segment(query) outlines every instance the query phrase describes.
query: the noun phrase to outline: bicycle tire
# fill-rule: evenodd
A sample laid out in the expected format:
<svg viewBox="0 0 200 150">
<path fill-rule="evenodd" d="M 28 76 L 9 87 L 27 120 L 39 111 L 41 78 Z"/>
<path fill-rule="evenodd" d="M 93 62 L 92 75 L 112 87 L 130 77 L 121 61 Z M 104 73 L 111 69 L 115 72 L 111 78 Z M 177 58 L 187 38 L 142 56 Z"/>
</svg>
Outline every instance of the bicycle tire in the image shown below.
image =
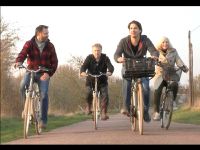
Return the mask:
<svg viewBox="0 0 200 150">
<path fill-rule="evenodd" d="M 166 96 L 163 102 L 162 107 L 163 111 L 162 109 L 161 123 L 162 121 L 161 126 L 162 127 L 168 130 L 169 127 L 171 122 L 173 110 L 173 101 L 172 97 L 173 95 L 172 91 L 168 91 L 166 94 Z"/>
<path fill-rule="evenodd" d="M 134 91 L 132 94 L 131 100 L 130 113 L 130 119 L 131 127 L 132 131 L 136 131 L 137 130 L 137 126 L 136 111 L 137 104 L 136 101 L 136 96 Z"/>
<path fill-rule="evenodd" d="M 143 97 L 143 90 L 142 85 L 140 82 L 138 85 L 138 110 L 137 108 L 138 116 L 138 126 L 140 135 L 144 134 L 143 133 L 143 120 L 144 112 Z"/>
<path fill-rule="evenodd" d="M 101 119 L 101 108 L 100 97 L 100 93 L 98 93 L 98 100 L 97 98 L 98 102 L 97 105 L 98 103 L 97 108 L 98 112 L 97 110 L 98 114 L 97 113 L 98 117 L 96 118 Z"/>
<path fill-rule="evenodd" d="M 32 100 L 32 104 L 33 116 L 35 124 L 35 129 L 37 134 L 39 135 L 41 132 L 41 130 L 39 126 L 39 122 L 40 118 L 39 119 L 40 111 L 40 106 L 39 102 L 40 104 L 39 97 L 38 98 L 36 94 L 34 94 L 34 96 Z"/>
<path fill-rule="evenodd" d="M 27 97 L 25 101 L 24 110 L 24 138 L 27 139 L 28 135 L 29 126 L 30 122 L 30 116 L 31 110 L 30 112 L 31 108 L 30 97 Z"/>
<path fill-rule="evenodd" d="M 95 96 L 93 100 L 93 117 L 94 125 L 94 129 L 97 130 L 97 122 L 98 118 L 97 113 L 97 97 Z"/>
</svg>

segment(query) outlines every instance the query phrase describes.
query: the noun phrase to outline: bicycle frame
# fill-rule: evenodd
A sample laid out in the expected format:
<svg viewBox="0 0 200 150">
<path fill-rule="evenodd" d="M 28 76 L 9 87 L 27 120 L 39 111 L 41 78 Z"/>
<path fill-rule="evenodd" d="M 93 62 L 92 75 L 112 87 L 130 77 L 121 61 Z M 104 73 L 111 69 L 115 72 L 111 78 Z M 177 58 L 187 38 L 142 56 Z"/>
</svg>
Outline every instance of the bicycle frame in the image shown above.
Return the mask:
<svg viewBox="0 0 200 150">
<path fill-rule="evenodd" d="M 35 71 L 27 68 L 22 65 L 23 66 L 19 66 L 19 68 L 25 68 L 29 73 L 30 71 L 30 80 L 28 89 L 26 91 L 26 98 L 24 107 L 24 111 L 23 111 L 25 116 L 24 117 L 24 138 L 26 139 L 28 135 L 29 126 L 30 124 L 30 120 L 32 119 L 34 124 L 35 124 L 36 133 L 39 134 L 42 132 L 41 128 L 39 128 L 39 124 L 40 108 L 40 97 L 38 89 L 37 91 L 38 86 L 34 88 L 34 86 L 36 83 L 34 81 L 34 77 L 35 73 L 36 73 L 42 70 L 45 71 L 49 71 L 48 69 L 39 67 L 39 69 Z"/>
<path fill-rule="evenodd" d="M 94 127 L 96 131 L 98 127 L 98 119 L 101 119 L 101 113 L 100 98 L 100 91 L 98 91 L 97 82 L 98 78 L 103 75 L 107 75 L 106 74 L 100 73 L 100 75 L 95 75 L 89 74 L 87 75 L 91 75 L 90 76 L 95 78 L 95 88 L 93 90 L 93 115 Z"/>
</svg>

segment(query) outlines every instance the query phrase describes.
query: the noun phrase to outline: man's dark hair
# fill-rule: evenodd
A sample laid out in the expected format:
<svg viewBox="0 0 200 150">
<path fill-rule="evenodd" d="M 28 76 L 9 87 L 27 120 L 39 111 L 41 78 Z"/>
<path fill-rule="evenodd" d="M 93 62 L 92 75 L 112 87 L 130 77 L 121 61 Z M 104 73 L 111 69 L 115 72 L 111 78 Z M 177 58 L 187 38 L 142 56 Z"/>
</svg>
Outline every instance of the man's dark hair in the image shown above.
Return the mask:
<svg viewBox="0 0 200 150">
<path fill-rule="evenodd" d="M 35 37 L 37 34 L 38 33 L 43 31 L 41 30 L 45 29 L 43 28 L 48 29 L 48 26 L 44 25 L 39 25 L 35 30 Z"/>
<path fill-rule="evenodd" d="M 142 28 L 141 23 L 135 20 L 131 21 L 128 25 L 128 29 L 130 29 L 130 25 L 132 24 L 136 24 L 141 31 L 142 34 Z"/>
</svg>

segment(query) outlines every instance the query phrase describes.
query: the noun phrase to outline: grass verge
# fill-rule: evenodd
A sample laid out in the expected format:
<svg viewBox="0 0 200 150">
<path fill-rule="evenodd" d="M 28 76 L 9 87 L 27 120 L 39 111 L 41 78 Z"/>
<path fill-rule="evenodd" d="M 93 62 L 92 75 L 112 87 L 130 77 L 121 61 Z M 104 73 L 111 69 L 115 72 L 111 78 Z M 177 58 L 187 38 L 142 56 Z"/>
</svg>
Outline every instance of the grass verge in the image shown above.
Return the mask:
<svg viewBox="0 0 200 150">
<path fill-rule="evenodd" d="M 1 118 L 1 139 L 0 143 L 5 143 L 16 139 L 23 138 L 23 120 L 20 118 Z M 47 129 L 44 130 L 44 132 L 46 132 L 59 127 L 70 125 L 74 123 L 75 123 L 89 119 L 92 116 L 87 116 L 83 114 L 75 114 L 71 116 L 59 116 L 49 115 L 48 118 L 48 124 Z M 34 135 L 35 133 L 34 125 L 31 125 L 30 128 L 30 134 L 28 135 Z"/>
<path fill-rule="evenodd" d="M 195 108 L 185 108 L 183 107 L 176 111 L 174 111 L 172 119 L 175 122 L 184 123 L 193 124 L 200 125 L 200 109 L 198 108 L 199 109 Z"/>
</svg>

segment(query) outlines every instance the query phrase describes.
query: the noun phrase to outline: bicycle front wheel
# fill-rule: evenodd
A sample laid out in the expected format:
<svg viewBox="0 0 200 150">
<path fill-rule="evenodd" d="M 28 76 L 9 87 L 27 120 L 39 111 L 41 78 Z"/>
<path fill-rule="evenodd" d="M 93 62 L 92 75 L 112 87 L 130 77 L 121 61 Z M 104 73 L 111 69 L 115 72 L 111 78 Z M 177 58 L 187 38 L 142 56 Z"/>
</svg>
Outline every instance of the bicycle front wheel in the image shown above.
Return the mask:
<svg viewBox="0 0 200 150">
<path fill-rule="evenodd" d="M 171 122 L 173 110 L 173 95 L 172 91 L 168 91 L 170 92 L 167 92 L 167 94 L 163 102 L 162 107 L 161 122 L 161 127 L 163 127 L 167 129 L 169 128 Z"/>
<path fill-rule="evenodd" d="M 137 110 L 136 112 L 137 105 L 137 101 L 135 91 L 133 91 L 131 99 L 130 114 L 130 119 L 131 127 L 132 131 L 136 131 L 137 125 L 136 127 L 137 121 L 136 117 L 138 116 L 136 116 Z"/>
<path fill-rule="evenodd" d="M 143 118 L 144 112 L 143 97 L 143 91 L 142 84 L 138 84 L 138 109 L 137 110 L 138 114 L 137 112 L 138 118 L 139 132 L 141 136 L 143 133 Z"/>
<path fill-rule="evenodd" d="M 93 99 L 93 116 L 94 126 L 95 130 L 97 130 L 97 126 L 98 114 L 98 106 L 97 99 L 96 95 Z"/>
<path fill-rule="evenodd" d="M 39 135 L 41 132 L 41 128 L 39 127 L 40 115 L 40 101 L 38 96 L 36 94 L 32 100 L 32 104 L 33 116 L 35 124 L 35 129 L 37 134 Z"/>
<path fill-rule="evenodd" d="M 30 97 L 27 97 L 25 101 L 24 109 L 23 113 L 24 117 L 24 137 L 25 139 L 28 137 L 28 133 L 30 122 L 31 117 L 30 119 L 31 116 L 31 101 Z"/>
</svg>

